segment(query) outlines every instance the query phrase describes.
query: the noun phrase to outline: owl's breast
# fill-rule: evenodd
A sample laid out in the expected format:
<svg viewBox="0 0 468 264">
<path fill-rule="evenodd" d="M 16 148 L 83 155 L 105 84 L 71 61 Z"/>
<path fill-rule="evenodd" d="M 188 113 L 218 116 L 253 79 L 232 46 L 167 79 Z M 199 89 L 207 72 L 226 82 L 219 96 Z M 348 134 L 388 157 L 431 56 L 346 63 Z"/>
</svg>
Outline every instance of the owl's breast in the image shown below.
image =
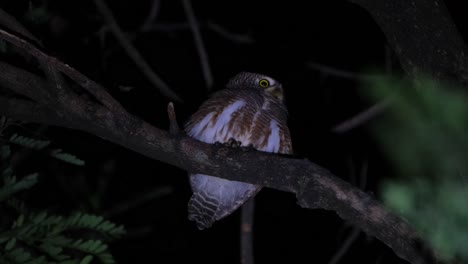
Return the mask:
<svg viewBox="0 0 468 264">
<path fill-rule="evenodd" d="M 226 142 L 232 138 L 241 142 L 242 146 L 247 146 L 251 145 L 256 149 L 268 152 L 278 152 L 280 148 L 280 127 L 278 121 L 271 117 L 269 113 L 268 102 L 266 102 L 260 107 L 250 104 L 243 100 L 237 100 L 218 111 L 209 112 L 199 118 L 187 131 L 188 135 L 194 138 L 207 143 Z"/>
</svg>

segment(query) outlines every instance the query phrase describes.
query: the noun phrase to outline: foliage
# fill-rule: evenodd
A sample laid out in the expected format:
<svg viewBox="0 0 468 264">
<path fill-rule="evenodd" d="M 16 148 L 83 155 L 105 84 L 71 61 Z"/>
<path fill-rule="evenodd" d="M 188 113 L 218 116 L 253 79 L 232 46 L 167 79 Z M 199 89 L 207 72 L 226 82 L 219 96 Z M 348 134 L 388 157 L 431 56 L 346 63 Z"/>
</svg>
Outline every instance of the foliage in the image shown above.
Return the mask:
<svg viewBox="0 0 468 264">
<path fill-rule="evenodd" d="M 115 262 L 109 250 L 108 243 L 124 234 L 123 226 L 118 226 L 100 216 L 80 212 L 76 212 L 66 216 L 52 214 L 46 210 L 32 211 L 20 200 L 16 197 L 19 192 L 33 187 L 38 182 L 38 174 L 34 173 L 24 177 L 16 177 L 10 163 L 12 152 L 10 143 L 19 145 L 36 150 L 45 150 L 51 142 L 13 135 L 6 144 L 0 147 L 1 174 L 0 179 L 0 213 L 4 218 L 0 224 L 0 263 L 80 263 L 94 263 L 96 259 L 101 263 L 111 263 Z M 82 165 L 85 163 L 70 154 L 64 153 L 59 150 L 53 150 L 51 156 L 76 165 Z M 5 219 L 9 211 L 13 211 L 12 219 Z"/>
<path fill-rule="evenodd" d="M 374 99 L 380 100 L 384 99 L 391 100 L 391 107 L 383 119 L 373 126 L 373 133 L 399 174 L 403 176 L 400 181 L 388 181 L 383 187 L 383 199 L 386 204 L 403 215 L 437 248 L 441 255 L 447 259 L 460 258 L 468 260 L 468 207 L 466 203 L 468 195 L 468 133 L 468 96 L 459 89 L 421 77 L 411 83 L 394 80 L 378 80 L 367 90 Z"/>
<path fill-rule="evenodd" d="M 47 140 L 40 140 L 19 135 L 14 134 L 10 137 L 9 142 L 12 143 L 36 150 L 42 150 L 49 146 L 51 142 Z M 85 161 L 82 160 L 71 154 L 63 152 L 62 149 L 52 149 L 48 151 L 49 155 L 53 157 L 62 161 L 76 165 L 81 166 L 85 165 Z"/>
</svg>

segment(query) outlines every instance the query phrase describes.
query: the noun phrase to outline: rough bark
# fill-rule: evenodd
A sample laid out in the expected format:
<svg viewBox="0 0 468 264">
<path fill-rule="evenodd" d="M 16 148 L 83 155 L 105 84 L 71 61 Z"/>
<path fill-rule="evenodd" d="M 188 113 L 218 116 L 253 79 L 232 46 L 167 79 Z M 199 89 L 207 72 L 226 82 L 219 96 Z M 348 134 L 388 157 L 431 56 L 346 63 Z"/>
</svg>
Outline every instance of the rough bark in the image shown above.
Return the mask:
<svg viewBox="0 0 468 264">
<path fill-rule="evenodd" d="M 455 82 L 462 85 L 468 84 L 468 50 L 453 21 L 445 5 L 443 0 L 348 0 L 367 10 L 376 22 L 386 37 L 389 44 L 398 57 L 403 68 L 410 76 L 423 73 L 437 79 Z"/>
<path fill-rule="evenodd" d="M 0 72 L 0 83 L 2 87 L 32 99 L 30 100 L 0 97 L 0 114 L 16 119 L 71 128 L 87 132 L 152 158 L 192 172 L 218 176 L 228 179 L 253 183 L 280 190 L 296 193 L 299 205 L 306 208 L 320 208 L 334 211 L 342 218 L 361 228 L 365 232 L 379 239 L 392 248 L 397 255 L 413 263 L 437 263 L 435 255 L 413 229 L 401 218 L 385 209 L 377 200 L 335 176 L 327 170 L 307 160 L 241 149 L 231 149 L 203 143 L 187 137 L 183 133 L 169 132 L 159 129 L 124 111 L 111 110 L 102 104 L 91 101 L 85 97 L 78 97 L 70 91 L 57 93 L 68 98 L 67 104 L 58 103 L 64 98 L 56 98 L 56 102 L 47 100 L 38 102 L 31 101 L 35 98 L 51 98 L 51 96 L 42 96 L 43 91 L 53 92 L 49 89 L 42 90 L 36 88 L 50 86 L 64 88 L 64 85 L 50 85 L 43 78 L 2 63 L 3 71 Z M 25 78 L 11 78 L 12 75 L 25 76 Z"/>
</svg>

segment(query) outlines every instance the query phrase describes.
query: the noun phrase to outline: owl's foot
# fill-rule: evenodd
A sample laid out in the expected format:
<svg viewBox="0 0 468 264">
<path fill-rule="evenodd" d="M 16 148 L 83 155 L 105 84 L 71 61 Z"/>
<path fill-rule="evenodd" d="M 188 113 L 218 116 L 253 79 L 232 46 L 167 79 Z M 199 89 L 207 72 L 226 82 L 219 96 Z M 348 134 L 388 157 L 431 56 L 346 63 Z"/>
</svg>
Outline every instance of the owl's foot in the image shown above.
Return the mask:
<svg viewBox="0 0 468 264">
<path fill-rule="evenodd" d="M 213 144 L 216 146 L 223 146 L 233 148 L 240 148 L 242 146 L 242 142 L 238 141 L 233 138 L 230 138 L 229 140 L 225 142 L 221 142 L 217 141 Z"/>
<path fill-rule="evenodd" d="M 239 148 L 242 144 L 242 142 L 238 141 L 233 138 L 231 138 L 226 142 L 225 141 L 224 146 L 234 148 Z"/>
</svg>

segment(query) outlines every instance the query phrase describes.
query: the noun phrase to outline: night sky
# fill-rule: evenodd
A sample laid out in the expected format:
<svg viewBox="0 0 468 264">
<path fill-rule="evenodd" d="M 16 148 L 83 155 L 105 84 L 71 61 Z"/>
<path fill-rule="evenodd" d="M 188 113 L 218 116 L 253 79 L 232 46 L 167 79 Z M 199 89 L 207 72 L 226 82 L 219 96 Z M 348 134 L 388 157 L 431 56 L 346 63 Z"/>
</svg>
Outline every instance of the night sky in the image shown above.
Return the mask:
<svg viewBox="0 0 468 264">
<path fill-rule="evenodd" d="M 157 15 L 147 31 L 140 30 L 152 6 L 151 0 L 133 1 L 106 1 L 122 29 L 152 68 L 185 102 L 175 104 L 178 121 L 182 125 L 211 92 L 222 88 L 229 78 L 241 71 L 257 72 L 269 75 L 283 84 L 289 115 L 289 123 L 295 155 L 308 159 L 328 169 L 341 178 L 361 188 L 378 199 L 381 182 L 394 177 L 394 172 L 371 135 L 369 128 L 373 121 L 345 133 L 333 133 L 332 128 L 374 104 L 361 93 L 359 77 L 373 71 L 397 74 L 402 72 L 397 58 L 386 44 L 385 36 L 369 14 L 363 9 L 347 1 L 309 1 L 313 4 L 278 1 L 191 1 L 199 23 L 214 80 L 212 91 L 206 89 L 199 58 L 181 1 L 175 0 L 161 0 Z M 200 231 L 187 218 L 187 203 L 191 194 L 186 171 L 148 158 L 83 132 L 32 124 L 26 124 L 10 128 L 7 134 L 18 133 L 50 140 L 57 146 L 85 160 L 85 167 L 77 167 L 38 155 L 28 155 L 16 165 L 18 174 L 40 171 L 40 182 L 24 197 L 31 207 L 49 209 L 54 212 L 66 213 L 78 209 L 93 213 L 108 215 L 110 219 L 125 226 L 128 234 L 110 246 L 118 263 L 177 263 L 182 260 L 197 263 L 239 263 L 239 211 L 218 222 L 209 230 Z M 168 129 L 167 104 L 170 100 L 162 95 L 144 76 L 120 46 L 91 1 L 69 1 L 51 0 L 35 1 L 17 0 L 13 1 L 1 0 L 0 7 L 23 23 L 43 44 L 45 51 L 72 66 L 107 88 L 129 112 L 162 129 Z M 307 210 L 299 207 L 293 194 L 264 188 L 256 197 L 254 235 L 255 259 L 257 263 L 328 263 L 353 231 L 353 227 L 344 222 L 333 212 L 322 210 Z M 386 245 L 360 232 L 339 263 L 404 263 Z M 468 37 L 468 25 L 460 1 L 445 1 L 462 36 Z M 38 73 L 38 67 L 14 54 L 2 53 L 0 59 Z M 120 212 L 121 205 L 156 190 L 162 190 L 163 195 L 145 199 Z M 345 72 L 353 78 L 322 71 L 317 64 Z M 31 16 L 31 9 L 44 8 L 46 16 Z M 228 32 L 237 38 L 227 37 Z"/>
</svg>

